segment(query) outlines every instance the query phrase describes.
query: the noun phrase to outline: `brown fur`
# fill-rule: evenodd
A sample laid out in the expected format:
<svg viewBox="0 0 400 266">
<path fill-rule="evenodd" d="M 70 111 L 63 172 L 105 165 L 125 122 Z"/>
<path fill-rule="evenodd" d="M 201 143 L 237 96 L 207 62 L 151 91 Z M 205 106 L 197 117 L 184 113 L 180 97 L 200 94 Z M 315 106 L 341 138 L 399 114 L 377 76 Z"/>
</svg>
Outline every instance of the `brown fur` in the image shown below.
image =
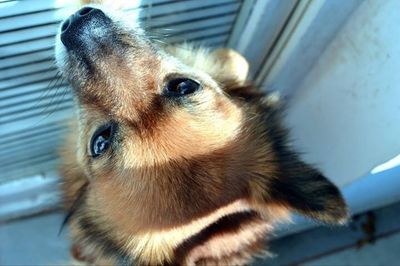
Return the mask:
<svg viewBox="0 0 400 266">
<path fill-rule="evenodd" d="M 209 53 L 203 49 L 195 50 L 189 47 L 157 47 L 140 33 L 128 35 L 117 23 L 112 34 L 119 40 L 111 44 L 105 38 L 102 51 L 91 50 L 84 60 L 72 51 L 64 55 L 60 68 L 73 87 L 77 99 L 78 119 L 62 153 L 64 160 L 61 170 L 64 179 L 65 205 L 69 212 L 68 219 L 74 244 L 73 254 L 91 264 L 181 264 L 216 265 L 249 263 L 253 255 L 261 253 L 265 240 L 274 222 L 288 218 L 288 211 L 293 210 L 325 222 L 340 223 L 346 219 L 347 213 L 345 204 L 337 188 L 316 170 L 302 162 L 288 144 L 287 133 L 281 123 L 279 106 L 246 82 L 247 62 L 233 50 L 221 50 Z M 202 86 L 202 90 L 179 100 L 166 98 L 162 93 L 166 80 L 183 76 L 197 80 Z M 89 151 L 90 139 L 99 126 L 111 122 L 118 126 L 111 148 L 98 158 L 93 158 Z"/>
</svg>

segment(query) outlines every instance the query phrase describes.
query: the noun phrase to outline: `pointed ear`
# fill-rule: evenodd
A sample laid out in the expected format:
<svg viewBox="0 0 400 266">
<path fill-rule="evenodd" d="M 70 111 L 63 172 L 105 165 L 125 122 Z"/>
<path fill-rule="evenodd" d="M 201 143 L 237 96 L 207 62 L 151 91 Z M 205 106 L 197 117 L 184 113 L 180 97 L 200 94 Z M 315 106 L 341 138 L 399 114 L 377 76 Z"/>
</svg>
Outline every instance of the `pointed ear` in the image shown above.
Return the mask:
<svg viewBox="0 0 400 266">
<path fill-rule="evenodd" d="M 348 210 L 345 202 L 338 188 L 317 170 L 310 166 L 300 161 L 294 154 L 289 163 L 282 164 L 282 173 L 279 178 L 272 181 L 270 193 L 270 198 L 279 205 L 301 214 L 323 222 L 335 224 L 342 224 L 346 222 L 348 217 Z"/>
<path fill-rule="evenodd" d="M 244 83 L 248 75 L 249 65 L 246 59 L 239 53 L 234 50 L 225 48 L 220 48 L 222 49 L 217 49 L 211 52 L 211 56 L 213 57 L 220 67 L 219 68 L 215 78 L 220 82 L 229 81 L 234 81 L 238 83 Z"/>
</svg>

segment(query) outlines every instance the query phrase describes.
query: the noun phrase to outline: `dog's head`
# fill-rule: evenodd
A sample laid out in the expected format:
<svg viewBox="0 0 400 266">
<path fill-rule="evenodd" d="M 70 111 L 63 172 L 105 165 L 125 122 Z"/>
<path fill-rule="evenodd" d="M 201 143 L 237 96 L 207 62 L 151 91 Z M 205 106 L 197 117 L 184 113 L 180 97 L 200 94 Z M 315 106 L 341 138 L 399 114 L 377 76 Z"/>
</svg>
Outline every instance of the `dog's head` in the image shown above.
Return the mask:
<svg viewBox="0 0 400 266">
<path fill-rule="evenodd" d="M 285 215 L 287 210 L 293 210 L 325 222 L 340 223 L 346 218 L 346 207 L 338 189 L 316 170 L 302 162 L 288 145 L 286 131 L 280 124 L 279 109 L 275 104 L 250 87 L 244 85 L 248 67 L 246 61 L 232 50 L 218 50 L 213 52 L 194 50 L 188 46 L 178 47 L 161 47 L 152 42 L 138 25 L 128 23 L 98 8 L 85 7 L 63 22 L 57 39 L 56 54 L 58 67 L 71 84 L 77 102 L 79 119 L 76 142 L 71 144 L 76 155 L 63 169 L 67 172 L 77 164 L 84 180 L 79 197 L 76 217 L 72 221 L 77 232 L 75 237 L 87 254 L 92 252 L 118 259 L 119 254 L 146 263 L 217 261 L 234 257 L 246 257 L 239 250 L 249 253 L 258 249 L 271 222 Z"/>
</svg>

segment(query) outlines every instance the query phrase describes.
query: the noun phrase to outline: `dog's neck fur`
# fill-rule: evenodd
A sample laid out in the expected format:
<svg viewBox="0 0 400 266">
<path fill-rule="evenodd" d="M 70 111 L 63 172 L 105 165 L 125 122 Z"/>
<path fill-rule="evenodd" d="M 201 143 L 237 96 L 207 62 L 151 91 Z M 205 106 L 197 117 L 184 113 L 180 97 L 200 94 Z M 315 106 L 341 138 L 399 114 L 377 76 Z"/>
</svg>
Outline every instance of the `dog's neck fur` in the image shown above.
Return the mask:
<svg viewBox="0 0 400 266">
<path fill-rule="evenodd" d="M 77 232 L 80 259 L 92 264 L 119 264 L 156 265 L 241 265 L 249 263 L 254 255 L 264 256 L 269 254 L 265 250 L 266 237 L 272 229 L 272 222 L 278 218 L 279 212 L 269 217 L 267 213 L 261 214 L 256 212 L 249 202 L 245 200 L 238 200 L 201 218 L 184 225 L 169 229 L 149 232 L 133 235 L 120 235 L 119 239 L 107 237 L 107 229 L 86 217 L 78 217 L 71 225 L 73 233 Z M 287 212 L 280 212 L 281 218 L 286 217 Z M 273 213 L 273 207 L 271 206 L 270 212 Z M 88 230 L 91 236 L 87 238 Z"/>
</svg>

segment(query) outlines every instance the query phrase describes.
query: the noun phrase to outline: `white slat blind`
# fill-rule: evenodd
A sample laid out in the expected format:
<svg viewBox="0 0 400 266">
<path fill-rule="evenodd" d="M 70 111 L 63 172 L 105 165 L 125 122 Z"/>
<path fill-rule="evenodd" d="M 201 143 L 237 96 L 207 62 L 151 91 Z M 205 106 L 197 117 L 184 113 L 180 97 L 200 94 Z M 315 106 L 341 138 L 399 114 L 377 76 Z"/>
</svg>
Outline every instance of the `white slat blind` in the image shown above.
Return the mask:
<svg viewBox="0 0 400 266">
<path fill-rule="evenodd" d="M 72 100 L 66 83 L 60 79 L 54 64 L 53 50 L 56 32 L 60 22 L 74 10 L 74 1 L 46 0 L 9 0 L 0 2 L 0 184 L 9 180 L 49 171 L 55 168 L 57 161 L 57 150 L 63 135 L 67 129 L 64 122 L 70 117 L 72 108 Z M 227 42 L 238 14 L 243 3 L 239 0 L 188 0 L 184 1 L 168 0 L 142 0 L 133 2 L 126 9 L 127 15 L 138 15 L 142 20 L 146 28 L 160 36 L 166 34 L 165 41 L 172 43 L 179 43 L 184 41 L 195 42 L 210 46 L 225 46 Z"/>
</svg>

